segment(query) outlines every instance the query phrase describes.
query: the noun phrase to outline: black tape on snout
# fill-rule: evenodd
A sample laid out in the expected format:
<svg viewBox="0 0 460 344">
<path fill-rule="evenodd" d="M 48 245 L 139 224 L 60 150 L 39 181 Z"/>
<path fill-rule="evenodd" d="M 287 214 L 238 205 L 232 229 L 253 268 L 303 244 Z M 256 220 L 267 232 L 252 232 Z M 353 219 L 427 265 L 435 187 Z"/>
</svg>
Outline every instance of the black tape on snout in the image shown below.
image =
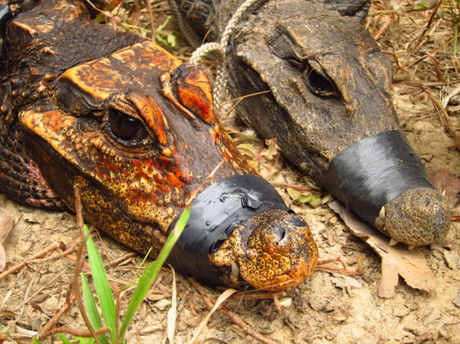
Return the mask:
<svg viewBox="0 0 460 344">
<path fill-rule="evenodd" d="M 198 195 L 192 203 L 190 217 L 184 230 L 168 257 L 167 262 L 177 269 L 213 284 L 225 285 L 208 259 L 208 253 L 217 250 L 222 242 L 226 240 L 234 230 L 235 226 L 251 218 L 255 215 L 270 209 L 277 209 L 292 212 L 285 204 L 278 192 L 265 180 L 260 177 L 249 175 L 238 175 L 225 178 L 211 185 Z M 172 230 L 179 217 L 170 225 L 168 233 Z"/>
<path fill-rule="evenodd" d="M 382 206 L 408 190 L 421 187 L 434 188 L 429 180 L 424 167 L 405 136 L 403 132 L 395 130 L 381 133 L 360 141 L 341 153 L 333 159 L 326 173 L 324 186 L 351 210 L 367 221 L 370 225 L 375 226 L 375 220 L 378 216 Z"/>
</svg>

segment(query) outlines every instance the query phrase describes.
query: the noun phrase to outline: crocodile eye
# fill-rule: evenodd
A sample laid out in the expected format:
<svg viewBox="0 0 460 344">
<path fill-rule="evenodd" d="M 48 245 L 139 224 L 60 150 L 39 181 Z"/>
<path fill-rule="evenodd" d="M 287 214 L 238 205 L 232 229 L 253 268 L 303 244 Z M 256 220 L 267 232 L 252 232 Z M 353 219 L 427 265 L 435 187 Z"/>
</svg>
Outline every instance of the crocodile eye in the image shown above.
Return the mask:
<svg viewBox="0 0 460 344">
<path fill-rule="evenodd" d="M 314 70 L 315 69 L 310 68 L 306 74 L 306 81 L 307 85 L 312 92 L 317 95 L 325 97 L 332 97 L 337 95 L 336 90 L 332 82 L 328 79 L 324 77 Z"/>
<path fill-rule="evenodd" d="M 115 109 L 110 109 L 108 118 L 109 128 L 112 134 L 117 138 L 126 141 L 137 141 L 147 138 L 148 133 L 144 126 L 142 122 L 123 113 Z"/>
</svg>

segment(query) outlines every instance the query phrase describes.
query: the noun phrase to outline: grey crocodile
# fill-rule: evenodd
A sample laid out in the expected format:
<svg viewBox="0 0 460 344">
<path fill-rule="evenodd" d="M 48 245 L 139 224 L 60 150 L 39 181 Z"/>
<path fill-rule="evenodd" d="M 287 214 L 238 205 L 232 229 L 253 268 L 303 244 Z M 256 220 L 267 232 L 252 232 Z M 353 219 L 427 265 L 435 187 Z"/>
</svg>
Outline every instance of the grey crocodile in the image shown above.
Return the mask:
<svg viewBox="0 0 460 344">
<path fill-rule="evenodd" d="M 391 99 L 392 67 L 390 61 L 380 50 L 371 36 L 360 24 L 369 7 L 369 1 L 351 0 L 318 1 L 302 0 L 259 0 L 247 8 L 232 30 L 226 48 L 228 82 L 234 98 L 264 91 L 270 92 L 244 99 L 237 107 L 238 114 L 266 139 L 275 138 L 283 154 L 301 170 L 343 202 L 347 208 L 393 239 L 393 243 L 402 242 L 412 246 L 426 245 L 442 238 L 450 228 L 450 216 L 447 204 L 428 179 L 423 165 L 408 142 L 399 124 Z M 219 42 L 232 15 L 246 1 L 220 0 L 169 0 L 171 6 L 185 21 L 185 31 L 193 31 L 192 42 L 206 33 L 209 40 Z"/>
</svg>

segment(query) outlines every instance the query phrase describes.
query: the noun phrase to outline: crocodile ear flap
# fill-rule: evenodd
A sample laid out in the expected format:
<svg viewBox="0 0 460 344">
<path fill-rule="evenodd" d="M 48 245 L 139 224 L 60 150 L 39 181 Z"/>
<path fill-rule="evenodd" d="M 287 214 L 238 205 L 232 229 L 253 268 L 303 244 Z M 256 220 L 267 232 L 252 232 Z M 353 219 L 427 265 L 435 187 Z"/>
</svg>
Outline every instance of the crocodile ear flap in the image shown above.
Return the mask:
<svg viewBox="0 0 460 344">
<path fill-rule="evenodd" d="M 195 66 L 181 66 L 174 71 L 171 76 L 171 82 L 173 90 L 177 98 L 184 107 L 200 118 L 206 123 L 211 124 L 215 122 L 215 118 L 212 109 L 213 100 L 212 99 L 212 91 L 211 78 L 205 70 Z"/>
</svg>

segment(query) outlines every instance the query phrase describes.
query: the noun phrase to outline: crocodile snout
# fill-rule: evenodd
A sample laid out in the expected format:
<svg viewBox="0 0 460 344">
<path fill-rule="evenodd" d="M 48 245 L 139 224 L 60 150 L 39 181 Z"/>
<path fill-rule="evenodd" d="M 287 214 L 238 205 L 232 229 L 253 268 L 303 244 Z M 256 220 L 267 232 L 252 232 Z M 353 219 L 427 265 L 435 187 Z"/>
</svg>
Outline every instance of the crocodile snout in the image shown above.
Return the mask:
<svg viewBox="0 0 460 344">
<path fill-rule="evenodd" d="M 448 232 L 450 225 L 450 215 L 449 208 L 443 197 L 437 190 L 430 188 L 418 188 L 409 190 L 387 203 L 382 209 L 376 220 L 376 227 L 383 232 L 389 235 L 393 240 L 393 242 L 401 242 L 411 246 L 418 246 L 427 245 L 436 241 L 443 237 Z"/>
<path fill-rule="evenodd" d="M 239 247 L 244 249 L 236 254 L 241 276 L 254 287 L 266 290 L 279 290 L 295 286 L 310 276 L 313 272 L 316 266 L 318 258 L 318 251 L 307 224 L 296 215 L 277 209 L 271 209 L 255 216 L 242 225 L 241 231 L 252 229 L 246 244 L 244 242 Z"/>
</svg>

